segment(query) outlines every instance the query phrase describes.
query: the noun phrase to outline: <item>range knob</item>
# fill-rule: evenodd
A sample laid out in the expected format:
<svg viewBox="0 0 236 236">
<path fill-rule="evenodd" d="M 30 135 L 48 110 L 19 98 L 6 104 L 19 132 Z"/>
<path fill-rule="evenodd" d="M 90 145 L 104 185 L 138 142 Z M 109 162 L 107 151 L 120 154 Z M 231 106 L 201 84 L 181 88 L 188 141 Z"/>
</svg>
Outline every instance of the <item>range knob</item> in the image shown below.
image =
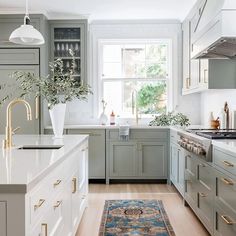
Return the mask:
<svg viewBox="0 0 236 236">
<path fill-rule="evenodd" d="M 202 156 L 206 155 L 206 150 L 205 152 L 204 148 L 200 147 L 198 147 L 197 153 L 198 155 L 202 155 Z"/>
</svg>

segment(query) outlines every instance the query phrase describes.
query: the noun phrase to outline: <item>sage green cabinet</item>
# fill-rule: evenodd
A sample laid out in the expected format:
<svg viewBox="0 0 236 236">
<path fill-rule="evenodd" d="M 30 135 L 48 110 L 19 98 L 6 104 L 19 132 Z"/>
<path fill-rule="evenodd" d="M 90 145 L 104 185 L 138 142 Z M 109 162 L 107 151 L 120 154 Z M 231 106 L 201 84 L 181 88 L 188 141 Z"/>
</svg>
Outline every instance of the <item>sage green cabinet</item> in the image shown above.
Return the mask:
<svg viewBox="0 0 236 236">
<path fill-rule="evenodd" d="M 34 95 L 30 96 L 26 96 L 25 98 L 31 106 L 32 110 L 32 121 L 27 121 L 26 111 L 24 105 L 19 104 L 19 105 L 13 107 L 12 112 L 12 122 L 13 128 L 20 127 L 20 130 L 16 133 L 21 134 L 38 134 L 40 131 L 40 104 L 35 102 Z M 33 73 L 37 76 L 39 76 L 39 65 L 0 65 L 0 84 L 6 84 L 7 88 L 1 91 L 1 98 L 10 93 L 13 93 L 11 99 L 17 97 L 18 92 L 14 88 L 16 87 L 15 83 L 15 79 L 9 76 L 15 71 L 23 71 Z M 6 101 L 0 108 L 0 133 L 3 134 L 5 133 L 6 119 L 6 109 L 9 102 L 10 101 Z M 13 48 L 8 50 L 14 50 Z M 0 54 L 1 56 L 1 49 Z"/>
<path fill-rule="evenodd" d="M 89 135 L 89 179 L 105 179 L 105 133 L 105 129 L 67 129 L 69 130 L 65 130 L 66 134 L 85 134 Z"/>
<path fill-rule="evenodd" d="M 137 176 L 137 144 L 133 142 L 112 142 L 110 145 L 109 150 L 110 168 L 109 166 L 110 172 L 110 176 L 113 177 L 133 177 Z"/>
<path fill-rule="evenodd" d="M 0 201 L 0 235 L 3 236 L 7 236 L 7 203 L 5 202 Z"/>
<path fill-rule="evenodd" d="M 213 167 L 193 154 L 185 150 L 185 192 L 184 197 L 187 202 L 194 211 L 203 224 L 211 234 L 213 234 L 214 214 L 214 193 L 215 189 L 214 178 L 214 171 Z"/>
<path fill-rule="evenodd" d="M 159 130 L 155 129 L 130 129 L 129 141 L 121 141 L 119 138 L 119 133 L 118 129 L 110 129 L 106 131 L 106 161 L 107 165 L 106 174 L 106 182 L 109 183 L 110 179 L 163 179 L 167 179 L 168 149 L 168 130 L 162 129 Z"/>
<path fill-rule="evenodd" d="M 69 53 L 69 49 L 73 50 L 74 53 L 75 63 L 74 69 L 75 71 L 73 76 L 80 82 L 87 82 L 87 36 L 88 26 L 87 20 L 79 20 L 49 20 L 50 28 L 50 42 L 51 40 L 50 60 L 52 61 L 57 58 L 61 58 L 63 61 L 63 67 L 66 72 L 72 64 L 72 58 Z"/>
<path fill-rule="evenodd" d="M 138 150 L 138 158 L 139 158 L 138 162 L 139 172 L 138 172 L 140 176 L 147 177 L 162 178 L 166 178 L 167 174 L 167 143 L 165 142 L 142 142 L 137 144 Z"/>
<path fill-rule="evenodd" d="M 178 144 L 178 140 L 179 136 L 177 135 L 177 131 L 170 130 L 170 147 L 169 166 L 169 171 L 170 179 L 171 183 L 175 186 L 182 196 L 184 195 L 184 188 L 185 184 L 184 180 L 185 160 L 184 156 L 183 151 Z"/>
</svg>

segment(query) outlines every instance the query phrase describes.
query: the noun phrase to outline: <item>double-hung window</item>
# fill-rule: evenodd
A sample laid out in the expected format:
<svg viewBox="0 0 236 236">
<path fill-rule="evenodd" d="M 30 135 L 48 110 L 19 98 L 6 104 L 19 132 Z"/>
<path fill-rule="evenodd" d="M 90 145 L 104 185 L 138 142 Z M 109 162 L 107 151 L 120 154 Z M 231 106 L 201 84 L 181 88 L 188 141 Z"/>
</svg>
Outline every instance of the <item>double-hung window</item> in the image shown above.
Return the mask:
<svg viewBox="0 0 236 236">
<path fill-rule="evenodd" d="M 152 114 L 158 114 L 166 112 L 168 104 L 168 86 L 170 79 L 170 63 L 171 47 L 170 40 L 161 40 L 135 40 L 129 41 L 125 40 L 119 41 L 105 41 L 101 43 L 101 69 L 101 96 L 107 103 L 108 109 L 109 111 L 113 110 L 116 114 L 122 117 L 131 117 L 135 107 L 137 107 L 140 114 L 147 117 Z"/>
</svg>

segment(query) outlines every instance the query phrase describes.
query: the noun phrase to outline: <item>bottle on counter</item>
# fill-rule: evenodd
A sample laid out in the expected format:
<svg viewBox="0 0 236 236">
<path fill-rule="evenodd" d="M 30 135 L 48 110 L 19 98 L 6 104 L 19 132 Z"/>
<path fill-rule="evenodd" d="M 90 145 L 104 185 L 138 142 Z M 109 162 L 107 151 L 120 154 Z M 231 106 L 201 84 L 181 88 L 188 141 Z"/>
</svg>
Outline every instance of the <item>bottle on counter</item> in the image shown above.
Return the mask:
<svg viewBox="0 0 236 236">
<path fill-rule="evenodd" d="M 115 114 L 112 110 L 112 113 L 110 115 L 110 125 L 115 125 Z"/>
<path fill-rule="evenodd" d="M 213 112 L 210 112 L 209 119 L 209 128 L 212 128 L 211 124 L 212 120 L 214 120 Z"/>
<path fill-rule="evenodd" d="M 226 129 L 226 114 L 223 108 L 220 115 L 220 129 Z"/>
</svg>

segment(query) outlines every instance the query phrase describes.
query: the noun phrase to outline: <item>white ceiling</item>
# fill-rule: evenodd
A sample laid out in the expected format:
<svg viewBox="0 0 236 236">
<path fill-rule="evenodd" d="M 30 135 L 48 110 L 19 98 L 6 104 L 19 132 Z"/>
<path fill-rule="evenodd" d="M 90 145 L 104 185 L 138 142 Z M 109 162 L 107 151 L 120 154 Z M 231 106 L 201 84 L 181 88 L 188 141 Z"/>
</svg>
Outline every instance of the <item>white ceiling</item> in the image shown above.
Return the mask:
<svg viewBox="0 0 236 236">
<path fill-rule="evenodd" d="M 183 20 L 189 11 L 197 0 L 29 0 L 29 4 L 30 12 L 45 13 L 45 12 L 50 16 L 54 17 L 57 15 L 63 16 L 70 15 L 79 15 L 84 16 L 92 20 L 100 20 L 111 19 L 115 20 L 130 19 L 174 19 Z M 0 12 L 5 13 L 9 12 L 14 13 L 18 12 L 22 13 L 24 9 L 25 4 L 25 0 L 0 0 Z"/>
</svg>

